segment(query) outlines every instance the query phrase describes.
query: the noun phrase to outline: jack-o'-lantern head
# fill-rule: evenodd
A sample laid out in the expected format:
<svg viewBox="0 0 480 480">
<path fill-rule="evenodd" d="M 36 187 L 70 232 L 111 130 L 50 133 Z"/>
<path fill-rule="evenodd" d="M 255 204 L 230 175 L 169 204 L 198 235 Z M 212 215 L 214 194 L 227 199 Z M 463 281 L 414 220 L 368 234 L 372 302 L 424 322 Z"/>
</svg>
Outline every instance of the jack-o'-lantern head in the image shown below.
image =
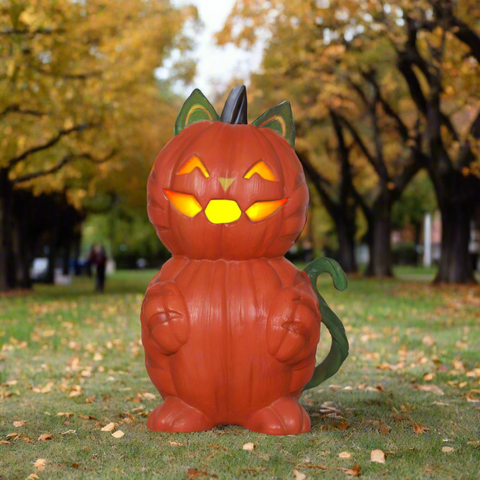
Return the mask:
<svg viewBox="0 0 480 480">
<path fill-rule="evenodd" d="M 247 125 L 247 102 L 245 86 L 239 86 L 232 90 L 220 118 L 208 101 L 198 89 L 193 92 L 182 108 L 175 123 L 175 135 L 159 154 L 150 173 L 147 187 L 148 215 L 160 239 L 173 254 L 196 259 L 211 259 L 244 260 L 253 258 L 282 256 L 289 250 L 305 224 L 308 199 L 308 192 L 302 167 L 294 151 L 295 130 L 290 104 L 285 102 L 267 111 L 251 124 Z"/>
</svg>

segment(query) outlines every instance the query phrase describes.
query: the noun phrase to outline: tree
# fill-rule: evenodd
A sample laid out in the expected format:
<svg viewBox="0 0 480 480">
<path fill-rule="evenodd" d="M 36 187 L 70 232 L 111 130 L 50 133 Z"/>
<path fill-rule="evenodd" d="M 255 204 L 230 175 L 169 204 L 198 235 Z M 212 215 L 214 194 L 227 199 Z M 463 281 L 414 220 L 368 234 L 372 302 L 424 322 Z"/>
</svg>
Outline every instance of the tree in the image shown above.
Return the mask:
<svg viewBox="0 0 480 480">
<path fill-rule="evenodd" d="M 68 199 L 77 204 L 94 193 L 97 179 L 104 179 L 129 163 L 132 151 L 142 150 L 142 128 L 145 124 L 160 125 L 165 105 L 154 72 L 175 49 L 183 53 L 191 47 L 191 40 L 182 33 L 185 22 L 195 20 L 195 11 L 189 8 L 175 8 L 166 0 L 147 2 L 141 0 L 104 2 L 99 0 L 72 2 L 68 0 L 39 0 L 28 2 L 5 1 L 0 11 L 0 143 L 2 147 L 0 151 L 0 291 L 15 287 L 18 258 L 15 254 L 13 234 L 18 220 L 14 215 L 13 198 L 15 188 L 30 188 L 36 193 L 68 190 Z M 172 78 L 189 80 L 193 72 L 193 64 L 184 56 L 182 61 L 172 68 Z"/>
<path fill-rule="evenodd" d="M 219 41 L 255 41 L 254 33 L 248 25 L 232 34 L 233 26 L 244 25 L 245 16 L 263 19 L 271 34 L 267 39 L 261 72 L 252 77 L 252 85 L 259 89 L 263 98 L 271 96 L 271 91 L 290 99 L 294 105 L 299 131 L 299 144 L 311 152 L 319 152 L 319 145 L 329 141 L 331 129 L 325 128 L 326 118 L 330 119 L 337 142 L 337 173 L 332 180 L 341 186 L 335 194 L 337 201 L 325 194 L 326 181 L 314 183 L 336 225 L 347 267 L 352 267 L 353 241 L 355 230 L 355 205 L 360 206 L 367 220 L 370 260 L 367 275 L 392 276 L 391 233 L 391 214 L 393 206 L 406 186 L 422 166 L 419 132 L 413 127 L 411 133 L 396 112 L 396 95 L 402 94 L 401 76 L 391 78 L 389 87 L 394 102 L 384 93 L 378 77 L 389 71 L 395 53 L 389 44 L 376 37 L 361 39 L 354 34 L 360 24 L 354 19 L 359 7 L 355 2 L 331 2 L 325 7 L 309 2 L 298 0 L 294 2 L 273 1 L 277 15 L 261 16 L 272 2 L 237 2 L 225 29 L 219 36 Z M 324 164 L 316 174 L 306 162 L 307 155 L 303 155 L 305 168 L 311 178 L 331 177 L 331 165 L 317 160 L 316 165 Z M 309 132 L 316 123 L 324 124 L 323 132 L 316 130 L 314 136 Z M 414 112 L 416 106 L 411 102 L 405 107 Z M 346 14 L 338 15 L 341 10 L 346 10 Z"/>
</svg>

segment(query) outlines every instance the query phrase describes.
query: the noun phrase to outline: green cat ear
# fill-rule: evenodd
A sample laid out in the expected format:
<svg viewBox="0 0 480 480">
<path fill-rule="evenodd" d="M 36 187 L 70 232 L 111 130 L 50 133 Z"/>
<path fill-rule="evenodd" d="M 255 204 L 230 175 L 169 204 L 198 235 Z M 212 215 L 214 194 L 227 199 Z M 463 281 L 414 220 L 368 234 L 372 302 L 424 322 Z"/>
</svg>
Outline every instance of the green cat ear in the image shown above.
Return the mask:
<svg viewBox="0 0 480 480">
<path fill-rule="evenodd" d="M 268 128 L 273 130 L 286 139 L 294 149 L 295 143 L 295 126 L 290 102 L 286 101 L 268 110 L 254 121 L 251 123 L 259 128 Z"/>
<path fill-rule="evenodd" d="M 194 123 L 201 121 L 218 121 L 219 117 L 214 108 L 199 89 L 195 89 L 185 102 L 179 113 L 175 123 L 175 135 L 177 135 L 185 128 Z"/>
</svg>

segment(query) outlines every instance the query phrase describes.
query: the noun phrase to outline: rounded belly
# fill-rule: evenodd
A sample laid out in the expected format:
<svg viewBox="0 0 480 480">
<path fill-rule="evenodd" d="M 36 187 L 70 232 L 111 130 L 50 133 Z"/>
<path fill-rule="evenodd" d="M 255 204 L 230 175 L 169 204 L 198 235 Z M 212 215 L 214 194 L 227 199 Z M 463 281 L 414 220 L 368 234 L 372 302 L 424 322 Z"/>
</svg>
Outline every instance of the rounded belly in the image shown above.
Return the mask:
<svg viewBox="0 0 480 480">
<path fill-rule="evenodd" d="M 298 389 L 299 380 L 302 387 L 311 377 L 313 364 L 303 368 L 303 373 L 274 359 L 267 351 L 266 340 L 266 322 L 272 299 L 283 286 L 291 285 L 297 269 L 284 258 L 272 260 L 261 259 L 246 261 L 217 261 L 191 260 L 185 263 L 175 272 L 166 269 L 165 273 L 178 284 L 185 298 L 190 318 L 190 328 L 188 341 L 178 352 L 170 357 L 171 374 L 178 396 L 189 404 L 202 410 L 220 423 L 245 422 L 249 414 Z"/>
</svg>

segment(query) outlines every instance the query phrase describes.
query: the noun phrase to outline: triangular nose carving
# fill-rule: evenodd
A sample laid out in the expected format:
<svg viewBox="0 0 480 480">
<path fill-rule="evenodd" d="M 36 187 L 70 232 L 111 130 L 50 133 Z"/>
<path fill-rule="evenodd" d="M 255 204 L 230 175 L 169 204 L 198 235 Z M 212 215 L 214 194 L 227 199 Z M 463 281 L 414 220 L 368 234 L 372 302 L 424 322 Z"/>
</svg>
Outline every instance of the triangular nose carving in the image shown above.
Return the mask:
<svg viewBox="0 0 480 480">
<path fill-rule="evenodd" d="M 236 178 L 221 178 L 223 177 L 219 178 L 219 181 L 224 191 L 226 192 L 231 185 L 235 179 Z"/>
</svg>

